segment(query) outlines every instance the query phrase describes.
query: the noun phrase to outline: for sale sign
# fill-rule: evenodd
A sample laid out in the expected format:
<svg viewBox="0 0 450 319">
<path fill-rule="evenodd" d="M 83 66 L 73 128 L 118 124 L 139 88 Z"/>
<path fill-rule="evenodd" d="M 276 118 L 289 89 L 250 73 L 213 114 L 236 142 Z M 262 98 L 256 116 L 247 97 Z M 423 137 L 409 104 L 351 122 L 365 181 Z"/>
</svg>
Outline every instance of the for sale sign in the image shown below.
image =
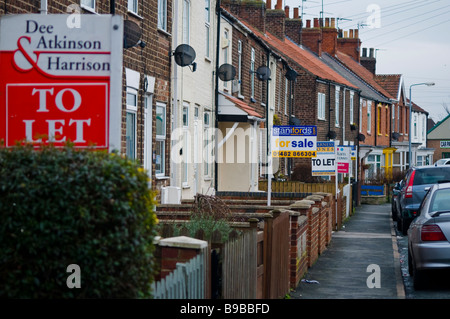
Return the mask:
<svg viewBox="0 0 450 319">
<path fill-rule="evenodd" d="M 349 173 L 349 169 L 351 153 L 351 147 L 347 146 L 339 146 L 336 148 L 336 152 L 337 172 L 340 173 Z"/>
<path fill-rule="evenodd" d="M 73 24 L 73 15 L 57 14 L 53 15 L 24 14 L 1 17 L 0 25 L 0 138 L 7 147 L 20 143 L 32 143 L 37 146 L 51 143 L 59 147 L 70 141 L 77 148 L 90 147 L 109 150 L 120 146 L 120 127 L 122 60 L 122 43 L 123 27 L 121 18 L 109 15 L 79 15 L 77 24 Z"/>
</svg>

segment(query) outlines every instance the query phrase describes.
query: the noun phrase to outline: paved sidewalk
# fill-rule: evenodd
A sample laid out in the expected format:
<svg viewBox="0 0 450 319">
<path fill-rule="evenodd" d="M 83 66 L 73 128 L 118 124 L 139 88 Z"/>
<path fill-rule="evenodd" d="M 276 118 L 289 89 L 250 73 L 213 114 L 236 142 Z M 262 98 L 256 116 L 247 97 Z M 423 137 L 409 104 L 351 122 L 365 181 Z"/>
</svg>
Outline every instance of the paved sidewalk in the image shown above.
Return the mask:
<svg viewBox="0 0 450 319">
<path fill-rule="evenodd" d="M 333 233 L 332 239 L 329 245 L 316 262 L 308 271 L 305 278 L 309 283 L 301 282 L 295 291 L 291 293 L 291 299 L 404 299 L 403 283 L 401 275 L 396 236 L 390 214 L 390 204 L 382 205 L 363 205 L 357 208 L 355 214 L 350 217 L 341 230 Z M 373 279 L 378 272 L 380 287 L 368 288 L 368 282 L 372 285 L 377 281 Z M 369 269 L 369 265 L 379 266 L 379 272 Z"/>
</svg>

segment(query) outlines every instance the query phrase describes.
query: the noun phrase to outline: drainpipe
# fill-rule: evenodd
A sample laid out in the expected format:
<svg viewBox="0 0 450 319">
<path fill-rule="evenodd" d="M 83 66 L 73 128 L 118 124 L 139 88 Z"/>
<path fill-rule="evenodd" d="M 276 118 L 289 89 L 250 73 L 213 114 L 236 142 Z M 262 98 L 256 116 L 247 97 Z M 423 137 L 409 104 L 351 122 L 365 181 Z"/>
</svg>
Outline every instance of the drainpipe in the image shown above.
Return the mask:
<svg viewBox="0 0 450 319">
<path fill-rule="evenodd" d="M 48 10 L 48 4 L 47 0 L 41 0 L 40 13 L 43 14 L 47 14 Z"/>
<path fill-rule="evenodd" d="M 218 104 L 219 95 L 218 86 L 219 82 L 218 71 L 219 67 L 220 33 L 220 25 L 221 15 L 220 0 L 217 0 L 216 5 L 217 20 L 216 51 L 216 55 L 215 78 L 215 130 L 216 134 L 215 143 L 215 153 L 214 176 L 214 182 L 215 192 L 218 193 L 218 138 L 217 134 L 218 128 L 218 116 L 219 114 L 218 109 L 219 105 Z"/>
<path fill-rule="evenodd" d="M 114 15 L 115 13 L 115 0 L 110 0 L 110 14 Z"/>
</svg>

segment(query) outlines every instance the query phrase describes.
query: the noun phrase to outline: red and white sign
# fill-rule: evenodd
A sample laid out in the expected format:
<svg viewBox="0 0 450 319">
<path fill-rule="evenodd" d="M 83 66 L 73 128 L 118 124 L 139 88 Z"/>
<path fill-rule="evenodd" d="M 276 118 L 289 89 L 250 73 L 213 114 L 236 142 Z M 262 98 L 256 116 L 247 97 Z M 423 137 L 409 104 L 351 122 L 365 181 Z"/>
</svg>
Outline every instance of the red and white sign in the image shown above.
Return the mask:
<svg viewBox="0 0 450 319">
<path fill-rule="evenodd" d="M 37 146 L 51 143 L 59 147 L 70 141 L 78 148 L 88 147 L 111 150 L 120 146 L 121 83 L 122 75 L 122 43 L 123 27 L 121 18 L 109 15 L 81 15 L 78 26 L 70 23 L 71 15 L 54 14 L 56 15 L 24 14 L 0 17 L 0 138 L 8 148 L 18 143 L 32 143 Z"/>
</svg>

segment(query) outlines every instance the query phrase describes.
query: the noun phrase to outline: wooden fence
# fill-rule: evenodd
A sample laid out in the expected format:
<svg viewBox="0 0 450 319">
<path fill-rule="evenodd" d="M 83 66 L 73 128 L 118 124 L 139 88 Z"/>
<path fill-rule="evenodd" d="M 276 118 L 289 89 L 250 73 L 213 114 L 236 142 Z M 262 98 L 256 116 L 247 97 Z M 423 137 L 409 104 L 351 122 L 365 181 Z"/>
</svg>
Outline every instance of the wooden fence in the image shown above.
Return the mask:
<svg viewBox="0 0 450 319">
<path fill-rule="evenodd" d="M 277 299 L 282 298 L 289 292 L 290 280 L 289 276 L 290 262 L 289 256 L 290 250 L 290 232 L 289 234 L 290 224 L 289 213 L 276 210 L 272 211 L 273 218 L 265 218 L 264 235 L 264 299 Z"/>
<path fill-rule="evenodd" d="M 256 270 L 257 266 L 257 228 L 252 228 L 246 231 L 236 239 L 225 242 L 223 249 L 222 264 L 222 295 L 224 299 L 255 299 L 257 296 L 257 274 Z"/>
<path fill-rule="evenodd" d="M 287 193 L 314 193 L 319 192 L 335 194 L 335 183 L 306 183 L 295 181 L 273 181 L 271 186 L 272 192 Z M 268 181 L 259 181 L 259 190 L 264 191 L 268 190 Z M 339 187 L 341 191 L 346 184 L 340 182 Z"/>
<path fill-rule="evenodd" d="M 174 271 L 164 278 L 157 282 L 152 283 L 153 299 L 201 299 L 205 298 L 205 259 L 203 254 L 200 254 L 185 263 L 177 263 L 176 268 Z"/>
</svg>

